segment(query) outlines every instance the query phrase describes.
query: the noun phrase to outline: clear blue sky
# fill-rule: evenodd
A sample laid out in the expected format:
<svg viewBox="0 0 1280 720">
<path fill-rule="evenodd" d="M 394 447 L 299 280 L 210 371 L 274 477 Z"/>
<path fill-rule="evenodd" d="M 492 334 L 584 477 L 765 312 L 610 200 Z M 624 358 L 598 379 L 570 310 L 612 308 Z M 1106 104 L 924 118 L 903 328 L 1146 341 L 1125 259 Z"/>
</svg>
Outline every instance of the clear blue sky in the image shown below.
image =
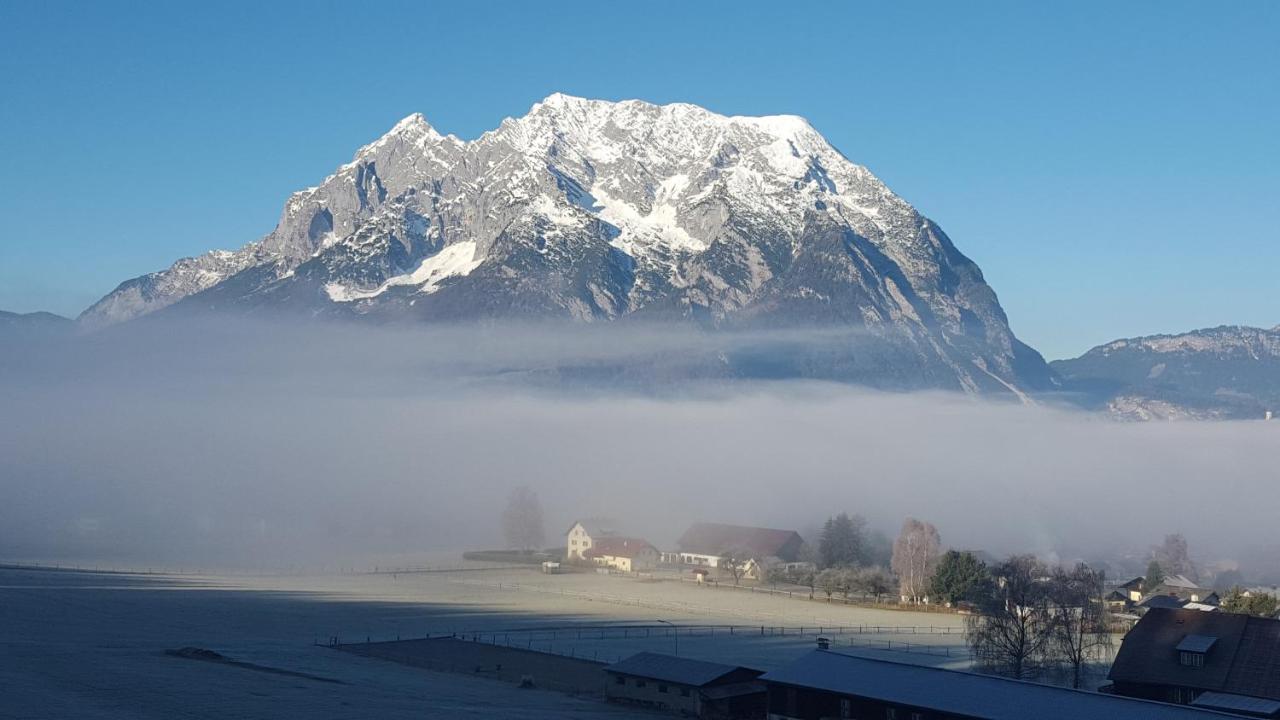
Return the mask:
<svg viewBox="0 0 1280 720">
<path fill-rule="evenodd" d="M 1050 357 L 1073 355 L 1115 337 L 1228 323 L 1280 324 L 1280 233 L 1274 216 L 1280 197 L 1280 2 L 854 2 L 436 3 L 69 3 L 0 1 L 0 309 L 76 314 L 120 281 L 214 247 L 233 248 L 270 231 L 289 192 L 315 183 L 402 117 L 419 110 L 441 131 L 471 138 L 554 91 L 599 98 L 692 102 L 728 114 L 798 113 L 941 226 L 984 269 L 1019 335 Z"/>
</svg>

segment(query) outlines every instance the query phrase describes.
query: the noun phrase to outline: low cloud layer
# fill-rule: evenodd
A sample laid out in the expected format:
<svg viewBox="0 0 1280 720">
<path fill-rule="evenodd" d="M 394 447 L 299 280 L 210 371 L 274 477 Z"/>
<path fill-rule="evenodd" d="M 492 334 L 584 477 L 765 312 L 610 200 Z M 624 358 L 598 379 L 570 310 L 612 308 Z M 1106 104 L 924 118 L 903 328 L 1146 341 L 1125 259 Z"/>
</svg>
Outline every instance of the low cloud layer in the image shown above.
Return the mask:
<svg viewBox="0 0 1280 720">
<path fill-rule="evenodd" d="M 947 545 L 1000 552 L 1029 551 L 1066 558 L 1137 556 L 1169 532 L 1183 532 L 1198 560 L 1237 558 L 1268 573 L 1270 527 L 1280 508 L 1275 490 L 1280 426 L 1260 423 L 1123 424 L 1085 413 L 935 393 L 885 394 L 825 382 L 672 382 L 649 372 L 644 382 L 566 380 L 557 367 L 613 365 L 632 356 L 656 360 L 709 350 L 706 335 L 649 328 L 576 329 L 496 326 L 461 329 L 206 324 L 196 327 L 139 326 L 82 338 L 0 343 L 0 559 L 61 558 L 139 564 L 243 566 L 333 565 L 345 559 L 500 544 L 499 513 L 511 487 L 530 484 L 543 498 L 550 541 L 576 516 L 609 514 L 660 544 L 670 543 L 688 521 L 703 519 L 806 529 L 839 510 L 860 513 L 891 534 L 907 514 L 934 522 Z"/>
</svg>

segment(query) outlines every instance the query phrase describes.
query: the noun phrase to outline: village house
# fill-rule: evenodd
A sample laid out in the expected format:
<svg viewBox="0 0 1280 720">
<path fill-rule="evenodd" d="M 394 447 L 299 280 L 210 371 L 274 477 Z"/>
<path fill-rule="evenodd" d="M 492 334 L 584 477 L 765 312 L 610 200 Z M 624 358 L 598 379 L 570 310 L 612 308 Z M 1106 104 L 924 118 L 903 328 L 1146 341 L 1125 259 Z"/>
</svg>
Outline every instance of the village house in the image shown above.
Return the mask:
<svg viewBox="0 0 1280 720">
<path fill-rule="evenodd" d="M 745 576 L 751 579 L 760 579 L 768 567 L 775 564 L 797 562 L 803 539 L 794 531 L 713 523 L 694 523 L 677 541 L 679 562 L 685 565 L 718 568 L 722 558 L 732 554 L 747 567 Z"/>
<path fill-rule="evenodd" d="M 583 519 L 574 523 L 566 533 L 566 560 L 585 560 L 585 554 L 599 539 L 620 535 L 610 521 L 598 519 Z"/>
<path fill-rule="evenodd" d="M 1212 720 L 1225 717 L 1219 713 L 1181 706 L 901 662 L 842 654 L 828 649 L 819 649 L 761 677 L 768 689 L 768 719 L 773 720 L 824 720 L 838 718 L 901 720 L 1065 720 L 1129 718 L 1148 720 Z"/>
<path fill-rule="evenodd" d="M 603 536 L 595 540 L 593 546 L 582 554 L 583 558 L 588 559 L 601 566 L 625 572 L 649 571 L 655 569 L 659 561 L 660 555 L 656 548 L 643 539 L 614 536 Z"/>
<path fill-rule="evenodd" d="M 1141 615 L 1153 608 L 1178 609 L 1194 610 L 1211 612 L 1220 610 L 1220 599 L 1216 593 L 1211 593 L 1201 601 L 1194 601 L 1183 599 L 1171 594 L 1164 595 L 1158 594 L 1149 595 L 1132 607 L 1134 613 Z"/>
<path fill-rule="evenodd" d="M 1204 612 L 1182 609 L 1152 608 L 1125 637 L 1110 672 L 1110 691 L 1120 695 L 1181 704 L 1257 717 L 1280 718 L 1280 673 L 1276 671 L 1280 650 L 1280 620 L 1223 612 Z"/>
<path fill-rule="evenodd" d="M 1103 600 L 1107 608 L 1110 613 L 1126 613 L 1133 607 L 1133 601 L 1123 592 L 1119 588 L 1107 594 Z"/>
<path fill-rule="evenodd" d="M 1144 595 L 1145 578 L 1141 576 L 1132 579 L 1118 586 L 1117 590 L 1125 595 L 1131 603 L 1136 603 L 1142 600 Z"/>
<path fill-rule="evenodd" d="M 608 701 L 644 706 L 681 715 L 705 718 L 736 718 L 745 719 L 765 717 L 765 687 L 757 679 L 763 671 L 649 652 L 642 652 L 604 668 L 608 676 L 605 694 Z"/>
<path fill-rule="evenodd" d="M 1214 591 L 1210 588 L 1205 588 L 1182 575 L 1172 575 L 1165 578 L 1158 586 L 1147 589 L 1147 595 L 1166 595 L 1176 597 L 1187 602 L 1204 602 Z"/>
</svg>

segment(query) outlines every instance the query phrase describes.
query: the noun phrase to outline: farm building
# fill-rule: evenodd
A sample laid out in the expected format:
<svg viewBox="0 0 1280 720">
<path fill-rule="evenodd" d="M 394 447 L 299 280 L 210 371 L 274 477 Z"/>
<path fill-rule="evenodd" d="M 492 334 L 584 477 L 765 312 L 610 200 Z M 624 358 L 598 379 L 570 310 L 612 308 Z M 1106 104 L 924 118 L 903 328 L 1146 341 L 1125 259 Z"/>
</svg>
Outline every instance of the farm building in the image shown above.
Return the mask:
<svg viewBox="0 0 1280 720">
<path fill-rule="evenodd" d="M 681 564 L 711 567 L 718 567 L 721 558 L 730 554 L 736 555 L 738 559 L 760 568 L 770 564 L 796 562 L 803 542 L 799 534 L 793 531 L 713 523 L 695 523 L 677 540 Z"/>
<path fill-rule="evenodd" d="M 788 666 L 761 676 L 768 687 L 768 717 L 772 720 L 817 720 L 829 718 L 871 718 L 877 720 L 1029 720 L 1066 720 L 1128 718 L 1147 720 L 1212 720 L 1229 716 L 1200 709 L 925 666 L 854 656 L 819 648 Z"/>
<path fill-rule="evenodd" d="M 656 548 L 643 539 L 614 536 L 604 536 L 595 540 L 593 546 L 582 554 L 583 558 L 590 560 L 598 565 L 626 572 L 652 570 L 658 565 L 660 555 Z"/>
<path fill-rule="evenodd" d="M 641 705 L 678 714 L 704 718 L 765 718 L 765 686 L 756 680 L 763 672 L 748 668 L 677 657 L 658 653 L 642 652 L 604 668 L 609 677 L 606 686 L 606 698 L 613 702 Z"/>
<path fill-rule="evenodd" d="M 566 558 L 570 560 L 580 560 L 585 558 L 585 554 L 601 538 L 621 535 L 611 521 L 599 519 L 583 519 L 574 523 L 566 532 Z"/>
</svg>

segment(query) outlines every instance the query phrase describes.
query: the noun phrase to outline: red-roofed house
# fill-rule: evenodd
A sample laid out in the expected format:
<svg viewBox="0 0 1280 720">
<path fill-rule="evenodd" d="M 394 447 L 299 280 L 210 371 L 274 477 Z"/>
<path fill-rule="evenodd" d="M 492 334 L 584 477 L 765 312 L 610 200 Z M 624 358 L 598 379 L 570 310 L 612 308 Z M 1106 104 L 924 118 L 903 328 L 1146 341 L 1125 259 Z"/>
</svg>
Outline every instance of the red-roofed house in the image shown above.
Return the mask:
<svg viewBox="0 0 1280 720">
<path fill-rule="evenodd" d="M 583 557 L 591 560 L 598 565 L 627 572 L 652 570 L 658 565 L 659 554 L 656 548 L 643 539 L 612 536 L 605 536 L 597 539 L 592 547 L 583 553 Z"/>
</svg>

